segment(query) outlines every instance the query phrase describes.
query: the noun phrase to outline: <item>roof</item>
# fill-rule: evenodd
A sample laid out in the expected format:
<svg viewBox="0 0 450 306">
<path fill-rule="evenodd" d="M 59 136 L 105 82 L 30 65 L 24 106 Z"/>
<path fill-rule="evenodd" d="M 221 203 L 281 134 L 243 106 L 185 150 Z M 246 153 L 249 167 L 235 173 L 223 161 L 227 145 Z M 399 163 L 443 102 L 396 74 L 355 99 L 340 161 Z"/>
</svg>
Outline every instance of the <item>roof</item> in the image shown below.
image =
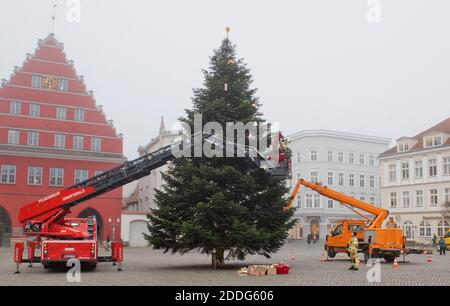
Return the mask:
<svg viewBox="0 0 450 306">
<path fill-rule="evenodd" d="M 391 139 L 383 137 L 372 136 L 352 133 L 336 131 L 321 129 L 316 130 L 303 130 L 292 134 L 287 136 L 288 140 L 293 140 L 305 137 L 315 137 L 320 136 L 340 138 L 347 139 L 362 141 L 379 143 L 387 145 L 391 144 Z"/>
<path fill-rule="evenodd" d="M 139 198 L 139 186 L 136 186 L 135 190 L 131 193 L 131 194 L 125 201 L 125 205 L 133 204 L 134 203 L 138 202 Z"/>
<path fill-rule="evenodd" d="M 430 134 L 435 133 L 443 133 L 450 134 L 450 116 L 448 118 L 426 130 L 420 133 L 413 137 L 402 137 L 397 140 L 410 139 L 415 140 L 418 142 L 407 152 L 416 151 L 423 149 L 423 137 Z M 388 155 L 392 154 L 399 153 L 397 150 L 397 146 L 394 146 L 381 154 L 380 156 Z M 442 144 L 443 145 L 450 145 L 450 137 Z"/>
</svg>

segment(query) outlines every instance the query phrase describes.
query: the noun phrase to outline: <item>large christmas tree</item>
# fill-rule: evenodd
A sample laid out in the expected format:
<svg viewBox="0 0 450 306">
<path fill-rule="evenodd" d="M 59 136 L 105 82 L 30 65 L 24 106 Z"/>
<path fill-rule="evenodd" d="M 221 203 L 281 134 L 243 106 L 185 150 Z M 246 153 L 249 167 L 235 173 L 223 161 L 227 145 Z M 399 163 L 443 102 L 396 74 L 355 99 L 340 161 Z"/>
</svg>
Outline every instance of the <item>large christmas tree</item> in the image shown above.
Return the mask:
<svg viewBox="0 0 450 306">
<path fill-rule="evenodd" d="M 157 208 L 149 214 L 149 235 L 144 235 L 153 248 L 182 254 L 193 250 L 212 255 L 212 265 L 217 268 L 223 265 L 226 259 L 243 259 L 250 254 L 259 254 L 268 257 L 282 246 L 289 230 L 294 223 L 291 219 L 293 211 L 283 209 L 286 203 L 285 195 L 287 190 L 283 181 L 273 179 L 265 170 L 253 167 L 243 158 L 212 158 L 178 158 L 163 176 L 165 184 L 162 190 L 157 190 L 156 197 Z M 218 122 L 225 128 L 226 122 L 264 122 L 259 111 L 260 104 L 255 96 L 256 89 L 251 89 L 252 77 L 244 61 L 236 58 L 236 48 L 227 37 L 211 58 L 209 70 L 204 71 L 204 88 L 194 89 L 193 106 L 181 120 L 193 127 L 194 114 L 201 114 L 204 122 Z"/>
</svg>

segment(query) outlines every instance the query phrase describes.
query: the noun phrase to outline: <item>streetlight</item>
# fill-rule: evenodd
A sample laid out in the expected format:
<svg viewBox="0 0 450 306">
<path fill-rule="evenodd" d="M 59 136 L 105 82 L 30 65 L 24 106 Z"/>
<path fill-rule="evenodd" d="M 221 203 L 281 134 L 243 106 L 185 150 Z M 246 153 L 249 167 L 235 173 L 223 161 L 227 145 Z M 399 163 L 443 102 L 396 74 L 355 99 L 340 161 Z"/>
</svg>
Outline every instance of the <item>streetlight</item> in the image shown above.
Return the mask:
<svg viewBox="0 0 450 306">
<path fill-rule="evenodd" d="M 115 237 L 115 233 L 116 225 L 118 225 L 120 222 L 120 218 L 117 218 L 115 223 L 113 223 L 111 216 L 108 220 L 108 221 L 110 224 L 112 228 L 112 241 L 116 241 Z"/>
</svg>

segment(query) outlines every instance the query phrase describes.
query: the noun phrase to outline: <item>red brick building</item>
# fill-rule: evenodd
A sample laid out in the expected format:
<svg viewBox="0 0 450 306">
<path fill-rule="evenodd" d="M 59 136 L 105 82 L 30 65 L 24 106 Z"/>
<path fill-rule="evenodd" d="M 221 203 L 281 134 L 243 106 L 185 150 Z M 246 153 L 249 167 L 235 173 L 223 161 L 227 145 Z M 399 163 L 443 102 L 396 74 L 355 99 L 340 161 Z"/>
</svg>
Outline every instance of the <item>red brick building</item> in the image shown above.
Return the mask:
<svg viewBox="0 0 450 306">
<path fill-rule="evenodd" d="M 18 222 L 18 211 L 21 206 L 106 170 L 110 169 L 123 162 L 123 138 L 116 133 L 111 121 L 107 121 L 101 106 L 97 105 L 91 91 L 87 91 L 82 76 L 77 75 L 72 61 L 66 59 L 63 45 L 51 33 L 47 38 L 38 41 L 38 46 L 33 55 L 28 53 L 22 67 L 15 67 L 9 81 L 3 79 L 0 89 L 0 245 L 8 245 L 10 236 L 21 235 L 21 226 Z M 104 195 L 81 204 L 73 208 L 72 215 L 85 217 L 91 215 L 96 215 L 102 239 L 115 232 L 116 238 L 120 238 L 120 218 L 122 198 L 122 191 L 120 187 Z"/>
</svg>

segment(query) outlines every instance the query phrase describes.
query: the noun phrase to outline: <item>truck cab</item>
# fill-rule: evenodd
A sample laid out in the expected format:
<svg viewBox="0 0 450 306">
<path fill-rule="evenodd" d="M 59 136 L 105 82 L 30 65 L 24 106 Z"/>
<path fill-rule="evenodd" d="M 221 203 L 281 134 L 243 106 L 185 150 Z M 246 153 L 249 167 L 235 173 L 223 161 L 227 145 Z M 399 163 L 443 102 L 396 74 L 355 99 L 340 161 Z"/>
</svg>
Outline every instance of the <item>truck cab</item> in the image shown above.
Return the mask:
<svg viewBox="0 0 450 306">
<path fill-rule="evenodd" d="M 359 248 L 363 247 L 364 241 L 364 230 L 366 226 L 366 222 L 363 220 L 353 220 L 339 220 L 335 226 L 334 226 L 329 235 L 327 235 L 324 247 L 328 254 L 329 258 L 334 258 L 337 253 L 348 253 L 347 248 L 353 232 L 356 232 L 359 243 Z"/>
</svg>

